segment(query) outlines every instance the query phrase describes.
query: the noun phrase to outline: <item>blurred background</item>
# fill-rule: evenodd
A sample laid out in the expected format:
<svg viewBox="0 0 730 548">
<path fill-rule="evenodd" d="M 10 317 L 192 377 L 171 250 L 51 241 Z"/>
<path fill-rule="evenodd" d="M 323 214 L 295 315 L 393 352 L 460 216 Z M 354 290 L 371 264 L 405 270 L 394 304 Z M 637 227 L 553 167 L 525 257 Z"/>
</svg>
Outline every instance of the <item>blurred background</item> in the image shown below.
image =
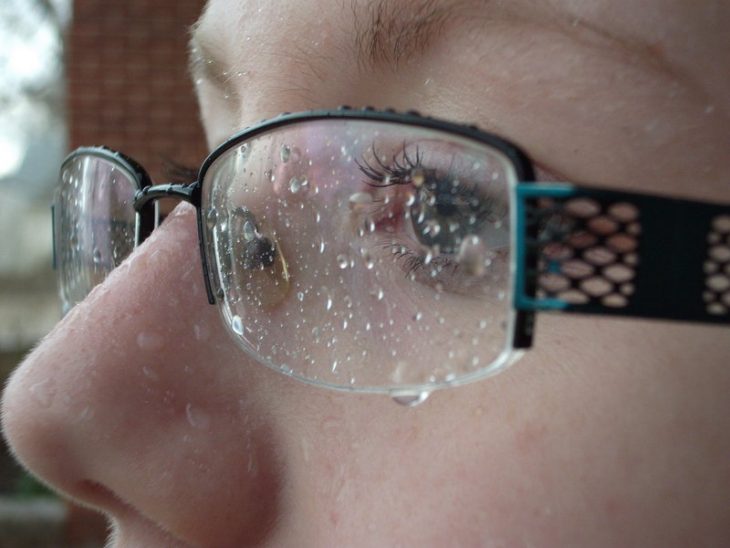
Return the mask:
<svg viewBox="0 0 730 548">
<path fill-rule="evenodd" d="M 61 318 L 51 263 L 52 250 L 50 209 L 58 166 L 67 152 L 81 145 L 105 145 L 127 153 L 145 166 L 156 181 L 165 179 L 165 166 L 171 161 L 197 166 L 206 153 L 186 61 L 189 26 L 197 19 L 205 1 L 199 0 L 0 0 L 0 205 L 0 381 L 4 382 L 25 354 Z M 55 497 L 15 464 L 3 440 L 0 450 L 0 548 L 31 547 L 102 547 L 107 527 L 101 517 Z"/>
</svg>

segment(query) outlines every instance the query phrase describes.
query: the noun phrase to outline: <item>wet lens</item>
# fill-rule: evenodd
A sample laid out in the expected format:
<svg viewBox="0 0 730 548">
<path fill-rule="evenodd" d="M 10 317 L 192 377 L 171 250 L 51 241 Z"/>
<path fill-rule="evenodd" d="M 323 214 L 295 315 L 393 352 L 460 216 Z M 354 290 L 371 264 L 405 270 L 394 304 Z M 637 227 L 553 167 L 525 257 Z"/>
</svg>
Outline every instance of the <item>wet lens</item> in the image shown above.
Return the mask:
<svg viewBox="0 0 730 548">
<path fill-rule="evenodd" d="M 322 120 L 301 122 L 269 130 L 231 148 L 209 167 L 203 185 L 204 238 L 213 280 L 225 320 L 243 347 L 269 366 L 307 381 L 347 389 L 400 393 L 459 383 L 486 375 L 505 365 L 510 354 L 510 189 L 515 181 L 514 167 L 501 151 L 484 143 L 442 131 L 398 123 L 357 120 Z"/>
<path fill-rule="evenodd" d="M 127 257 L 135 245 L 135 229 L 136 215 L 132 204 L 137 185 L 132 174 L 112 160 L 93 154 L 76 154 L 68 159 L 62 166 L 54 210 L 56 263 L 59 275 L 59 287 L 64 313 L 79 302 L 119 264 Z"/>
</svg>

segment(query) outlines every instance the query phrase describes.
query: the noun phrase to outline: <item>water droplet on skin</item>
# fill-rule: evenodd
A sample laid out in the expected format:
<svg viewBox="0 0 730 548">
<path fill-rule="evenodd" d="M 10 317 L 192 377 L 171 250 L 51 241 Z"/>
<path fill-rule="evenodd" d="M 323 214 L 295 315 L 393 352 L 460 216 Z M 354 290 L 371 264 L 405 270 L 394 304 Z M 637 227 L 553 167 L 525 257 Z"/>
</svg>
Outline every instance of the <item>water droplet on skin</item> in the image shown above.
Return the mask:
<svg viewBox="0 0 730 548">
<path fill-rule="evenodd" d="M 343 254 L 341 254 L 337 256 L 337 262 L 340 269 L 345 269 L 349 266 L 350 262 L 348 258 L 348 257 Z"/>
<path fill-rule="evenodd" d="M 85 406 L 78 416 L 76 420 L 79 422 L 87 422 L 94 418 L 95 413 L 93 409 L 89 406 Z"/>
<path fill-rule="evenodd" d="M 336 372 L 338 365 L 339 365 L 338 360 L 334 360 L 331 367 L 331 372 L 334 373 Z"/>
<path fill-rule="evenodd" d="M 150 351 L 159 351 L 164 347 L 165 343 L 164 338 L 158 333 L 151 331 L 144 331 L 137 334 L 136 341 L 138 346 L 141 350 Z"/>
<path fill-rule="evenodd" d="M 55 382 L 50 379 L 45 379 L 32 385 L 29 389 L 29 391 L 33 399 L 40 405 L 45 408 L 51 407 L 56 394 L 56 389 Z"/>
<path fill-rule="evenodd" d="M 195 324 L 193 328 L 195 339 L 199 341 L 203 342 L 208 340 L 210 336 L 210 330 L 206 324 Z"/>
<path fill-rule="evenodd" d="M 431 394 L 427 391 L 415 392 L 417 393 L 407 392 L 392 392 L 391 397 L 394 402 L 402 406 L 409 407 L 415 407 L 425 402 Z"/>
<path fill-rule="evenodd" d="M 195 409 L 190 403 L 186 405 L 185 411 L 188 423 L 194 428 L 201 430 L 207 430 L 210 425 L 210 419 L 209 415 L 199 409 Z"/>
<path fill-rule="evenodd" d="M 297 294 L 297 298 L 301 303 L 304 299 L 304 293 L 302 292 L 298 292 Z"/>
<path fill-rule="evenodd" d="M 301 443 L 302 457 L 304 462 L 307 463 L 310 461 L 310 457 L 311 445 L 309 441 L 305 438 L 301 438 Z"/>
<path fill-rule="evenodd" d="M 234 315 L 231 320 L 231 327 L 233 331 L 237 334 L 242 336 L 244 331 L 243 330 L 243 322 L 240 316 Z"/>
<path fill-rule="evenodd" d="M 98 248 L 94 248 L 92 256 L 94 265 L 100 265 L 102 261 L 102 256 L 101 252 Z"/>
<path fill-rule="evenodd" d="M 419 321 L 422 319 L 423 315 L 421 312 L 417 312 L 413 317 L 414 321 Z"/>
<path fill-rule="evenodd" d="M 154 382 L 158 382 L 159 380 L 159 376 L 158 374 L 152 367 L 148 366 L 143 366 L 142 369 L 144 376 L 148 378 Z"/>
</svg>

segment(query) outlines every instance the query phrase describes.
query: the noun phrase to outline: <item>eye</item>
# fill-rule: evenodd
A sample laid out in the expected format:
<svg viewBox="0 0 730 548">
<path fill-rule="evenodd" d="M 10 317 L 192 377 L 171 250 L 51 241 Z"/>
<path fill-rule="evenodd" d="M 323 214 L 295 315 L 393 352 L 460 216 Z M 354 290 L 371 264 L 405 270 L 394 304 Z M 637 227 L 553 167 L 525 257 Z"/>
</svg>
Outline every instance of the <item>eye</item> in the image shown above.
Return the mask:
<svg viewBox="0 0 730 548">
<path fill-rule="evenodd" d="M 390 157 L 381 155 L 373 144 L 371 159 L 363 159 L 357 163 L 366 178 L 365 183 L 373 189 L 373 207 L 369 212 L 369 220 L 383 232 L 392 235 L 387 245 L 408 276 L 417 281 L 459 293 L 473 290 L 473 282 L 498 255 L 507 249 L 509 242 L 508 227 L 505 219 L 508 213 L 506 200 L 501 192 L 497 193 L 476 161 L 465 167 L 466 159 L 442 150 L 432 143 L 426 145 L 403 145 L 401 150 Z"/>
</svg>

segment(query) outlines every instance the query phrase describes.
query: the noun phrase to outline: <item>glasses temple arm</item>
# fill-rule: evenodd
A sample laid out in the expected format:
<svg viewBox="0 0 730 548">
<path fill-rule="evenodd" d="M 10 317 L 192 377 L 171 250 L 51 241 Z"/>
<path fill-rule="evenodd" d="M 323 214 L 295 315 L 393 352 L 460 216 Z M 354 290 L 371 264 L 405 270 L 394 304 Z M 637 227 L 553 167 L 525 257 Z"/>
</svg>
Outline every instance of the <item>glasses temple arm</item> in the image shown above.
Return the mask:
<svg viewBox="0 0 730 548">
<path fill-rule="evenodd" d="M 549 311 L 624 316 L 725 324 L 730 324 L 730 205 L 725 205 L 556 183 L 521 183 L 515 186 L 515 279 L 513 300 L 516 310 L 524 312 Z"/>
</svg>

